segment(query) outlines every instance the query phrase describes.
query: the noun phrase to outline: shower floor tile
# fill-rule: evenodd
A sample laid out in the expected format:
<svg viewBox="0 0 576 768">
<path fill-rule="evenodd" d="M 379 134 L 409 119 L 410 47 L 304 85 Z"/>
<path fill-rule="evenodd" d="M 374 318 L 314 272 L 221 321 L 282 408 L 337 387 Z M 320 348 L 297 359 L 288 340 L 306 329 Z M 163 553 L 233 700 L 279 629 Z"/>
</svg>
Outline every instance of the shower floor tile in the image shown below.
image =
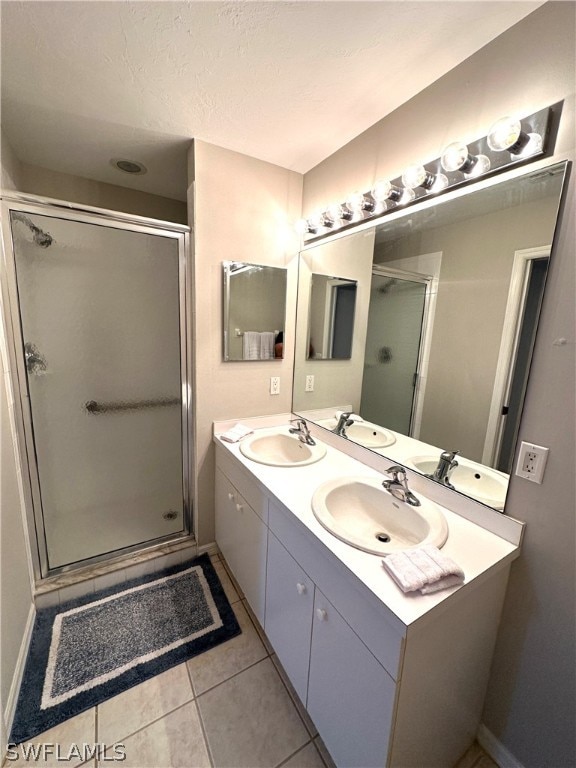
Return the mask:
<svg viewBox="0 0 576 768">
<path fill-rule="evenodd" d="M 126 759 L 117 764 L 132 768 L 236 768 L 240 766 L 267 768 L 335 768 L 331 758 L 305 711 L 285 677 L 261 627 L 238 593 L 234 580 L 227 577 L 226 564 L 218 554 L 210 557 L 234 602 L 232 606 L 243 629 L 243 634 L 82 714 L 35 738 L 35 744 L 62 744 L 62 754 L 72 744 L 107 744 L 106 760 L 84 762 L 81 768 L 108 768 L 112 763 L 112 745 L 124 745 Z M 498 768 L 476 742 L 453 768 Z M 19 766 L 58 765 L 79 766 L 79 760 L 42 762 L 32 757 L 27 761 L 20 752 Z M 4 768 L 15 764 L 6 759 Z"/>
</svg>

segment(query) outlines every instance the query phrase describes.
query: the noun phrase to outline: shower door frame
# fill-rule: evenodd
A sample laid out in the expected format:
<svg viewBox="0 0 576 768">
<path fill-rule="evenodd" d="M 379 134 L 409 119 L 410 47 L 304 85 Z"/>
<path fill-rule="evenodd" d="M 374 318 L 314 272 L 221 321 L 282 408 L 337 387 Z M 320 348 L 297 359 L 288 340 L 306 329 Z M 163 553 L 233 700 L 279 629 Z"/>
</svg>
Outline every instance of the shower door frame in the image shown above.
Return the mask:
<svg viewBox="0 0 576 768">
<path fill-rule="evenodd" d="M 191 344 L 192 316 L 190 304 L 191 290 L 190 228 L 185 225 L 17 192 L 0 194 L 2 258 L 0 262 L 0 273 L 2 288 L 2 307 L 11 383 L 14 397 L 14 414 L 26 518 L 34 575 L 37 581 L 63 573 L 102 563 L 122 559 L 127 555 L 152 549 L 165 544 L 194 540 L 192 478 L 191 463 L 193 443 Z M 181 423 L 183 520 L 183 530 L 62 566 L 49 567 L 40 484 L 25 360 L 16 271 L 16 261 L 10 216 L 11 211 L 40 215 L 121 230 L 161 236 L 176 240 L 178 247 L 179 277 L 179 315 L 182 410 Z"/>
</svg>

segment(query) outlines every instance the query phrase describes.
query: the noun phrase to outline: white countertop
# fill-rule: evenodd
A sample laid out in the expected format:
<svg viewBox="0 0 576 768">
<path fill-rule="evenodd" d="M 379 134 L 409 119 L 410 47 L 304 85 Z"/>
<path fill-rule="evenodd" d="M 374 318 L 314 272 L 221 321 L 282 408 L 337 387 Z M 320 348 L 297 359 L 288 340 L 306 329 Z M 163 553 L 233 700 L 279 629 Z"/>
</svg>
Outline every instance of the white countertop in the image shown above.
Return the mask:
<svg viewBox="0 0 576 768">
<path fill-rule="evenodd" d="M 465 575 L 464 586 L 428 595 L 417 593 L 405 595 L 382 566 L 382 558 L 359 550 L 335 537 L 318 522 L 312 511 L 311 501 L 313 493 L 324 482 L 338 477 L 359 476 L 382 479 L 382 474 L 328 444 L 326 456 L 316 463 L 298 467 L 276 467 L 257 463 L 247 458 L 240 452 L 239 443 L 232 444 L 221 440 L 216 432 L 215 441 L 233 456 L 273 496 L 283 505 L 334 555 L 407 627 L 423 618 L 427 613 L 444 601 L 462 591 L 462 597 L 474 580 L 480 579 L 489 572 L 503 567 L 519 555 L 519 547 L 437 503 L 445 515 L 449 529 L 449 537 L 441 550 L 463 568 Z M 287 427 L 269 427 L 262 431 L 288 431 Z"/>
</svg>

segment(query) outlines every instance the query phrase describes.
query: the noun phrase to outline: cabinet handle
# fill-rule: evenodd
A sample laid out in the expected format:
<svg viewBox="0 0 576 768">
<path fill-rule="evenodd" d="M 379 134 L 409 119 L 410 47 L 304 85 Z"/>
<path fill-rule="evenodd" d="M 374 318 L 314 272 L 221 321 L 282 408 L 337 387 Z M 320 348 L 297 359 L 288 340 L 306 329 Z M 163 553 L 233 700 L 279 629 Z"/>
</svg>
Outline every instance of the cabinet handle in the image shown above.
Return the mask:
<svg viewBox="0 0 576 768">
<path fill-rule="evenodd" d="M 307 590 L 306 585 L 301 583 L 297 583 L 296 586 L 297 591 L 299 595 L 301 595 L 305 594 Z"/>
<path fill-rule="evenodd" d="M 228 498 L 230 501 L 234 501 L 234 497 L 235 498 L 233 493 L 229 492 L 228 494 Z"/>
<path fill-rule="evenodd" d="M 242 512 L 243 510 L 243 505 L 238 503 L 237 502 L 236 507 L 237 512 Z"/>
<path fill-rule="evenodd" d="M 318 620 L 322 621 L 326 621 L 327 619 L 327 612 L 325 609 L 319 608 L 316 611 L 316 613 Z"/>
</svg>

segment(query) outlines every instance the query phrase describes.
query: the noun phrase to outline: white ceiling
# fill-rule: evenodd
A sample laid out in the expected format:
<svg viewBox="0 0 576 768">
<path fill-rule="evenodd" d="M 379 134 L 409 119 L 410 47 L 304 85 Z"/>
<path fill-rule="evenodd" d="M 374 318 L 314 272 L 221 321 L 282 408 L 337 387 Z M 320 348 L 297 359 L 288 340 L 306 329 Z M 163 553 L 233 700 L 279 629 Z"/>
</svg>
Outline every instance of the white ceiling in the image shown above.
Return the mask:
<svg viewBox="0 0 576 768">
<path fill-rule="evenodd" d="M 186 197 L 186 148 L 194 137 L 304 173 L 542 4 L 542 0 L 445 1 L 377 0 L 232 2 L 167 0 L 152 2 L 74 0 L 45 2 L 2 0 L 2 124 L 17 156 L 24 162 L 182 200 Z M 111 158 L 126 158 L 146 164 L 148 174 L 132 178 L 111 167 Z"/>
</svg>

